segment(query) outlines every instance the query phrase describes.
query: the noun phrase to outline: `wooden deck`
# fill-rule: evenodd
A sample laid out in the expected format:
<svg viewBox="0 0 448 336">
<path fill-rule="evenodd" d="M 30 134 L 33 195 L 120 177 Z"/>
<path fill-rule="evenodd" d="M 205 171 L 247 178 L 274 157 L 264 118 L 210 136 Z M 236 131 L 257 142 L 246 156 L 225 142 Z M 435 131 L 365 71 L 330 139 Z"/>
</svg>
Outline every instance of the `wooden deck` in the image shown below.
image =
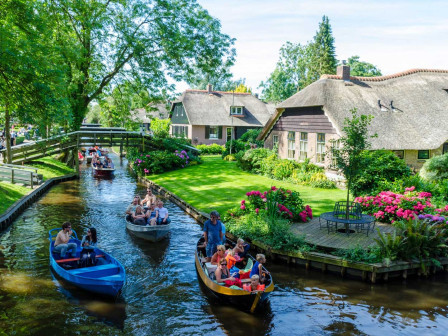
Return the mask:
<svg viewBox="0 0 448 336">
<path fill-rule="evenodd" d="M 376 223 L 374 231 L 369 233 L 368 237 L 365 232 L 359 232 L 352 233 L 347 236 L 345 233 L 333 232 L 328 233 L 326 226 L 321 228 L 319 224 L 319 217 L 313 219 L 307 223 L 294 223 L 291 230 L 298 235 L 304 235 L 307 242 L 321 247 L 339 249 L 345 249 L 354 247 L 358 245 L 365 248 L 377 245 L 374 239 L 378 237 L 378 228 L 381 233 L 390 233 L 394 231 L 394 227 L 390 224 Z"/>
</svg>

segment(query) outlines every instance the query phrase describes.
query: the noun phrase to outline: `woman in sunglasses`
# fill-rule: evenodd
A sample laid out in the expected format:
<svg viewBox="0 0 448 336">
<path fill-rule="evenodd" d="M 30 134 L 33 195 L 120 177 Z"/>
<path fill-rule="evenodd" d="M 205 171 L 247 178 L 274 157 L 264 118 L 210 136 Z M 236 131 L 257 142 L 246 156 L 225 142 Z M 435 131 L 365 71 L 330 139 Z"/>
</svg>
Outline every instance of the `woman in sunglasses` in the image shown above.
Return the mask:
<svg viewBox="0 0 448 336">
<path fill-rule="evenodd" d="M 241 288 L 242 286 L 240 279 L 231 276 L 229 271 L 227 267 L 227 262 L 225 259 L 220 261 L 219 267 L 216 269 L 215 274 L 216 279 L 217 283 L 224 283 L 226 287 L 229 287 L 233 285 L 237 286 Z"/>
</svg>

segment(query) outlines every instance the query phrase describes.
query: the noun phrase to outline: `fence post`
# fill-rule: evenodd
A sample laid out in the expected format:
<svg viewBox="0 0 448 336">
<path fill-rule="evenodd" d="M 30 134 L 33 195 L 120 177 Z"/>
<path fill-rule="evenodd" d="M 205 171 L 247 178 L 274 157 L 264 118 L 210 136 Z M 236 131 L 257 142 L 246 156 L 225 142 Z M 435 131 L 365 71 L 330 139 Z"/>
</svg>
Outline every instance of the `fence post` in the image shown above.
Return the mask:
<svg viewBox="0 0 448 336">
<path fill-rule="evenodd" d="M 11 183 L 14 184 L 14 169 L 11 169 Z"/>
<path fill-rule="evenodd" d="M 31 189 L 33 189 L 33 172 L 30 172 L 30 179 Z"/>
</svg>

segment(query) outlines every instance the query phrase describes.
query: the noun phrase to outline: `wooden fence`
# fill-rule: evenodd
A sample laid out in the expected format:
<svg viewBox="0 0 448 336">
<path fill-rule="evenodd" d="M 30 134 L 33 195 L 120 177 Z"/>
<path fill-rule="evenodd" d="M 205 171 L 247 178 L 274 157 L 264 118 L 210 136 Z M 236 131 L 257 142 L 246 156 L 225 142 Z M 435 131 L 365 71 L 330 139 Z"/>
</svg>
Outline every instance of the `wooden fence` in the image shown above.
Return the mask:
<svg viewBox="0 0 448 336">
<path fill-rule="evenodd" d="M 22 166 L 10 164 L 0 164 L 0 180 L 6 180 L 12 183 L 21 183 L 25 185 L 29 185 L 32 189 L 36 185 L 42 183 L 42 175 L 38 174 L 38 169 L 33 167 Z"/>
</svg>

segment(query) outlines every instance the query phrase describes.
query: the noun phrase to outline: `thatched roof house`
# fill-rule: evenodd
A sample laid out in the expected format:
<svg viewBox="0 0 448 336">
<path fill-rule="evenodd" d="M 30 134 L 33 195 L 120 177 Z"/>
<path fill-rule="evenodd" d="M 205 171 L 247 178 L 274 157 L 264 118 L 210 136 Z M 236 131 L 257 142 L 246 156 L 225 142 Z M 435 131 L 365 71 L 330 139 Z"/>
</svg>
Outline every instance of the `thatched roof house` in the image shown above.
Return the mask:
<svg viewBox="0 0 448 336">
<path fill-rule="evenodd" d="M 264 127 L 274 111 L 274 106 L 264 103 L 255 96 L 249 93 L 240 93 L 213 91 L 210 84 L 207 90 L 186 90 L 177 101 L 174 102 L 171 109 L 172 131 L 172 135 L 183 135 L 191 139 L 196 144 L 202 143 L 206 144 L 215 143 L 222 144 L 229 140 L 233 133 L 233 138 L 238 138 L 249 129 Z"/>
<path fill-rule="evenodd" d="M 388 76 L 374 77 L 349 77 L 349 66 L 340 66 L 337 75 L 323 75 L 320 79 L 278 105 L 275 113 L 264 128 L 260 137 L 272 143 L 272 136 L 287 131 L 325 134 L 325 140 L 337 139 L 341 134 L 345 118 L 350 117 L 350 109 L 357 108 L 359 113 L 374 116 L 371 126 L 371 134 L 377 133 L 378 137 L 371 140 L 373 149 L 387 149 L 397 151 L 397 155 L 403 156 L 409 164 L 419 167 L 427 157 L 443 152 L 445 143 L 448 139 L 448 70 L 435 70 L 415 69 Z M 447 144 L 444 150 L 448 150 Z"/>
</svg>

